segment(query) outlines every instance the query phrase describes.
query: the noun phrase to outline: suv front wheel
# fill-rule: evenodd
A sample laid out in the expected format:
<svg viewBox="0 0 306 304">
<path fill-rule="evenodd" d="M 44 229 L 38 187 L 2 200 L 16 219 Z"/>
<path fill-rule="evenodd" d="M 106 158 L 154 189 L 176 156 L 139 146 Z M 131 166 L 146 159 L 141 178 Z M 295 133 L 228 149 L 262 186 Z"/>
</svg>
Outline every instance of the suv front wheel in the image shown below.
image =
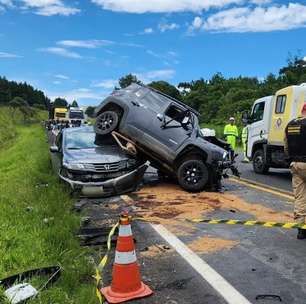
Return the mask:
<svg viewBox="0 0 306 304">
<path fill-rule="evenodd" d="M 109 134 L 117 128 L 119 121 L 119 114 L 117 111 L 113 110 L 109 110 L 99 114 L 96 119 L 96 121 L 94 127 L 96 133 L 100 135 L 107 135 Z"/>
<path fill-rule="evenodd" d="M 179 185 L 185 190 L 191 192 L 198 192 L 204 190 L 205 187 L 209 180 L 209 172 L 207 167 L 203 161 L 200 157 L 189 157 L 183 160 L 178 168 L 177 174 Z"/>
</svg>

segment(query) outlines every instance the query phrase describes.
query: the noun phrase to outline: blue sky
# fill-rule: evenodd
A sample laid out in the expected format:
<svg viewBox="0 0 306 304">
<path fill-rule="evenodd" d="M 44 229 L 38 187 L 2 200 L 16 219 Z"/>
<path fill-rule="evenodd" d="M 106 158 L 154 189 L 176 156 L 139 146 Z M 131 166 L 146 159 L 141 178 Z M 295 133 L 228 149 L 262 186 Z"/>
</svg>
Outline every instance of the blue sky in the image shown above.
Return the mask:
<svg viewBox="0 0 306 304">
<path fill-rule="evenodd" d="M 163 79 L 177 86 L 179 82 L 211 77 L 215 72 L 220 72 L 227 77 L 242 75 L 263 78 L 270 72 L 276 73 L 285 64 L 289 52 L 296 54 L 299 49 L 301 56 L 306 55 L 306 1 L 262 0 L 81 0 L 77 1 L 65 0 L 0 0 L 0 74 L 11 80 L 26 81 L 45 92 L 52 99 L 58 96 L 66 97 L 69 101 L 76 99 L 83 105 L 96 105 L 111 91 L 119 77 L 129 73 L 134 73 L 145 82 Z"/>
</svg>

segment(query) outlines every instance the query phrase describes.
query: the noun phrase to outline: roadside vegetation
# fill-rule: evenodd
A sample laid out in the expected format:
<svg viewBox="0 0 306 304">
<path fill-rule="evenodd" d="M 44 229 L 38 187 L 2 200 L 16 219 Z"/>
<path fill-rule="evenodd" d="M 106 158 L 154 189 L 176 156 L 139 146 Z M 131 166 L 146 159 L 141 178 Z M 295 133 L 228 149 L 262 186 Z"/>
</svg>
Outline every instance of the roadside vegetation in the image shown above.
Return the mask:
<svg viewBox="0 0 306 304">
<path fill-rule="evenodd" d="M 2 145 L 0 149 L 0 204 L 1 208 L 0 217 L 0 278 L 2 278 L 34 268 L 56 265 L 60 265 L 63 269 L 61 278 L 53 287 L 42 292 L 39 297 L 31 301 L 31 303 L 61 303 L 65 304 L 74 303 L 85 304 L 96 303 L 93 284 L 91 278 L 93 271 L 89 250 L 80 247 L 78 241 L 73 234 L 78 230 L 80 223 L 79 217 L 71 212 L 72 202 L 67 188 L 60 184 L 56 176 L 52 172 L 46 138 L 43 128 L 38 124 L 25 124 L 22 113 L 18 110 L 14 113 L 14 120 L 10 120 L 9 115 L 15 111 L 11 108 L 0 108 L 0 136 Z M 32 119 L 39 120 L 45 114 L 40 112 Z M 45 282 L 45 278 L 38 283 Z"/>
</svg>

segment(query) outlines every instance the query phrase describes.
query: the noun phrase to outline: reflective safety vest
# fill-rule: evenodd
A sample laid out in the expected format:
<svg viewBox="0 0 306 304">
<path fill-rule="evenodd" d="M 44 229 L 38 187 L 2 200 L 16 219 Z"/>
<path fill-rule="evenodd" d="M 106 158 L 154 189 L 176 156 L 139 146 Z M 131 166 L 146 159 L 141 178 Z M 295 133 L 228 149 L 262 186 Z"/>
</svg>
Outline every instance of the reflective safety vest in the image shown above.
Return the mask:
<svg viewBox="0 0 306 304">
<path fill-rule="evenodd" d="M 225 126 L 224 131 L 224 135 L 227 136 L 233 136 L 238 137 L 239 133 L 238 135 L 238 129 L 236 125 L 233 125 L 229 124 Z"/>
<path fill-rule="evenodd" d="M 224 135 L 225 135 L 227 139 L 227 143 L 231 145 L 232 149 L 235 149 L 236 147 L 236 138 L 237 138 L 239 134 L 238 133 L 238 129 L 236 125 L 233 125 L 229 124 L 225 126 L 224 131 Z"/>
</svg>

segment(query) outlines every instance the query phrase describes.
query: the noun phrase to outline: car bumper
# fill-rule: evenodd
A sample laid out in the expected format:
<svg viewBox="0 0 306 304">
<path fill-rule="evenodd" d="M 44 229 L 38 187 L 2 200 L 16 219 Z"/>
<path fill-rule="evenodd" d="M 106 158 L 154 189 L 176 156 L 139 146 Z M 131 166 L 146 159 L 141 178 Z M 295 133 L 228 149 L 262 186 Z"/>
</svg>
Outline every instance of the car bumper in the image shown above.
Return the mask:
<svg viewBox="0 0 306 304">
<path fill-rule="evenodd" d="M 80 192 L 81 196 L 92 197 L 105 197 L 117 195 L 129 192 L 135 191 L 139 185 L 143 177 L 145 172 L 150 164 L 147 162 L 136 169 L 128 173 L 116 178 L 111 179 L 101 182 L 84 182 L 76 181 L 64 176 L 59 171 L 59 176 L 63 181 L 67 183 L 71 186 L 72 190 Z"/>
</svg>

